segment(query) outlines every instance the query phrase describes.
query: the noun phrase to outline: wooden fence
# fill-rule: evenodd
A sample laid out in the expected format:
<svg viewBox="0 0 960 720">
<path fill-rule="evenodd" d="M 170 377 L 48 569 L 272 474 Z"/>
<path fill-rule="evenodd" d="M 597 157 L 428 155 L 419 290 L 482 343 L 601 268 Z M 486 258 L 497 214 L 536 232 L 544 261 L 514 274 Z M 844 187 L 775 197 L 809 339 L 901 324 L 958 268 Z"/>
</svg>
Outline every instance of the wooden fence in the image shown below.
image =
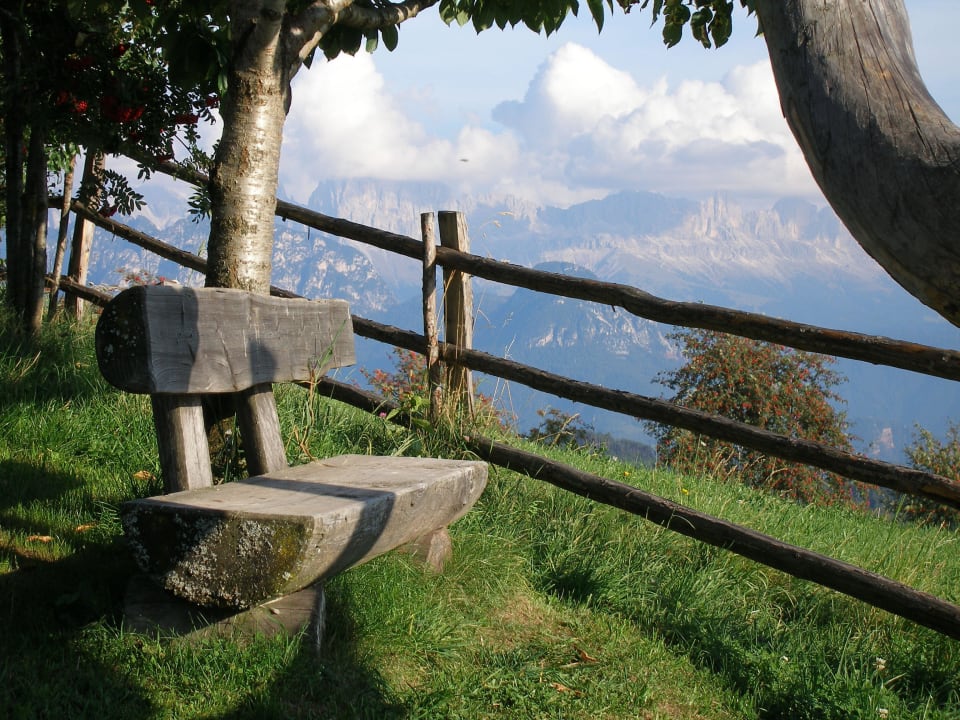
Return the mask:
<svg viewBox="0 0 960 720">
<path fill-rule="evenodd" d="M 460 213 L 439 213 L 440 247 L 435 244 L 432 214 L 421 216 L 422 240 L 376 229 L 278 201 L 276 214 L 318 230 L 419 260 L 423 263 L 424 330 L 422 334 L 354 316 L 355 334 L 426 355 L 431 386 L 431 415 L 439 415 L 440 361 L 446 365 L 445 394 L 472 400 L 469 370 L 479 371 L 584 404 L 682 428 L 749 447 L 783 459 L 805 463 L 852 479 L 930 499 L 960 510 L 960 484 L 945 477 L 845 452 L 824 444 L 787 437 L 752 426 L 622 390 L 612 390 L 499 358 L 471 348 L 469 275 L 515 286 L 618 307 L 650 320 L 729 333 L 810 351 L 895 367 L 960 381 L 960 352 L 807 325 L 714 306 L 665 300 L 628 286 L 576 278 L 530 269 L 469 254 L 465 224 Z M 632 512 L 670 529 L 739 554 L 792 575 L 829 587 L 960 640 L 960 607 L 865 570 L 703 514 L 625 484 L 594 476 L 488 439 L 470 437 L 467 445 L 480 457 L 601 502 Z M 203 274 L 207 261 L 98 214 L 76 201 L 71 208 L 78 218 L 174 262 Z M 384 399 L 325 378 L 320 387 L 332 396 L 372 411 L 383 409 Z M 435 301 L 436 265 L 444 268 L 445 342 L 438 341 Z M 59 280 L 61 290 L 103 305 L 109 296 L 64 277 Z M 204 182 L 203 176 L 168 164 L 160 170 L 195 183 Z M 271 287 L 274 295 L 294 297 L 292 291 Z"/>
</svg>

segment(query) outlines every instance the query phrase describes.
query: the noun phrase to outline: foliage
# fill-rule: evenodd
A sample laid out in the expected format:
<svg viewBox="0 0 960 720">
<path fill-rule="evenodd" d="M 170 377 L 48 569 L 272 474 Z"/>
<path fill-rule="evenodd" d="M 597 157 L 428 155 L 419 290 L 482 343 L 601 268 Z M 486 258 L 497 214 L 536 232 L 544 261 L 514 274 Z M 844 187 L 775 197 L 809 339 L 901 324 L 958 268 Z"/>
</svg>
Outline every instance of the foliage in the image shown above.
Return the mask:
<svg viewBox="0 0 960 720">
<path fill-rule="evenodd" d="M 918 426 L 914 435 L 913 442 L 904 450 L 912 467 L 925 471 L 941 475 L 955 482 L 960 482 L 960 424 L 952 422 L 948 426 L 945 438 L 941 440 L 928 430 Z M 897 497 L 895 509 L 898 517 L 926 524 L 939 525 L 952 528 L 960 527 L 960 511 L 940 504 L 928 499 L 905 495 Z"/>
<path fill-rule="evenodd" d="M 373 371 L 361 368 L 361 372 L 373 390 L 386 399 L 399 407 L 400 411 L 410 414 L 416 420 L 421 420 L 426 416 L 429 405 L 429 384 L 425 357 L 414 351 L 396 347 L 392 351 L 394 358 L 394 368 L 391 373 L 379 368 Z M 497 407 L 493 399 L 479 392 L 475 392 L 472 422 L 479 426 L 488 427 L 497 426 L 502 428 L 508 424 L 505 413 Z"/>
<path fill-rule="evenodd" d="M 535 32 L 550 34 L 558 29 L 569 14 L 577 15 L 579 8 L 578 0 L 536 0 L 532 2 L 511 3 L 500 0 L 440 0 L 440 13 L 445 22 L 463 25 L 471 23 L 478 33 L 494 26 L 502 29 L 522 24 Z M 651 9 L 653 23 L 663 19 L 662 39 L 669 48 L 680 42 L 684 26 L 689 26 L 692 36 L 706 48 L 723 46 L 732 34 L 734 3 L 730 0 L 651 0 L 624 0 L 616 0 L 616 5 L 626 14 L 639 5 L 640 10 Z M 599 31 L 603 28 L 607 12 L 614 14 L 613 0 L 587 0 L 588 9 Z M 740 0 L 740 5 L 752 13 L 755 0 Z"/>
<path fill-rule="evenodd" d="M 87 2 L 83 0 L 21 0 L 17 10 L 5 6 L 0 15 L 3 91 L 0 102 L 4 138 L 5 224 L 10 281 L 7 301 L 21 319 L 24 331 L 38 330 L 46 260 L 45 235 L 47 215 L 38 199 L 49 193 L 49 174 L 64 170 L 83 146 L 88 154 L 125 152 L 139 156 L 151 164 L 174 157 L 175 144 L 183 144 L 192 160 L 203 155 L 198 148 L 198 123 L 212 120 L 212 110 L 219 101 L 208 76 L 180 71 L 182 57 L 202 57 L 195 45 L 179 53 L 169 47 L 169 28 L 184 5 L 176 1 L 155 3 L 150 0 Z M 104 216 L 141 209 L 143 200 L 123 174 L 101 168 L 85 177 L 78 197 Z M 218 27 L 208 14 L 203 14 L 207 28 Z"/>
<path fill-rule="evenodd" d="M 679 344 L 686 363 L 676 370 L 658 374 L 657 381 L 673 391 L 672 402 L 791 437 L 823 442 L 847 451 L 852 450 L 845 414 L 834 407 L 843 401 L 834 390 L 844 379 L 828 366 L 834 359 L 763 342 L 704 330 L 687 330 L 670 335 Z M 673 427 L 650 424 L 657 441 L 658 460 L 680 472 L 705 473 L 731 478 L 755 487 L 763 487 L 786 498 L 802 502 L 859 504 L 864 496 L 851 483 L 824 471 L 769 457 L 758 452 Z"/>
<path fill-rule="evenodd" d="M 29 102 L 49 126 L 51 149 L 66 143 L 96 147 L 110 154 L 133 146 L 149 157 L 163 159 L 173 156 L 175 140 L 189 147 L 196 147 L 198 122 L 213 120 L 211 112 L 217 104 L 216 86 L 205 73 L 189 74 L 180 69 L 185 62 L 170 36 L 179 35 L 180 27 L 170 27 L 181 3 L 113 2 L 94 3 L 52 1 L 33 3 L 17 18 L 16 31 L 26 61 L 19 81 L 29 96 L 14 99 L 18 102 Z M 195 42 L 190 48 L 194 64 L 201 56 Z"/>
</svg>

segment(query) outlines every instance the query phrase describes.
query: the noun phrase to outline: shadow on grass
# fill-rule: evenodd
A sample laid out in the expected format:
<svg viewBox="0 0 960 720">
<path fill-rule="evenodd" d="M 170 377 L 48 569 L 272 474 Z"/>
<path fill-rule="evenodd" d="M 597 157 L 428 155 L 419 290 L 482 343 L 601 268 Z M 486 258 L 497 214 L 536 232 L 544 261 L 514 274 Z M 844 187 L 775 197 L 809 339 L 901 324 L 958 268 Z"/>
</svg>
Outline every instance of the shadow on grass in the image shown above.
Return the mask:
<svg viewBox="0 0 960 720">
<path fill-rule="evenodd" d="M 123 542 L 119 540 L 85 548 L 62 560 L 44 562 L 7 548 L 22 569 L 0 576 L 0 708 L 5 718 L 157 718 L 165 712 L 157 703 L 165 703 L 181 683 L 187 692 L 196 678 L 187 677 L 191 672 L 206 673 L 202 662 L 196 667 L 154 667 L 147 653 L 154 643 L 152 636 L 141 641 L 121 630 L 124 595 L 134 566 Z M 268 683 L 239 688 L 248 692 L 224 718 L 288 718 L 385 719 L 405 717 L 405 708 L 390 700 L 381 677 L 364 662 L 357 649 L 357 630 L 349 594 L 335 583 L 328 597 L 327 636 L 320 656 L 306 638 L 301 639 L 293 657 L 286 660 Z M 170 683 L 164 699 L 153 697 L 148 689 L 151 682 Z M 163 663 L 178 664 L 173 651 Z M 242 644 L 234 653 L 249 652 Z"/>
<path fill-rule="evenodd" d="M 0 460 L 0 511 L 36 502 L 49 503 L 83 486 L 85 481 L 77 475 L 52 471 L 44 466 L 42 462 L 24 462 L 16 460 Z M 0 524 L 7 529 L 24 524 L 12 514 L 0 516 Z"/>
<path fill-rule="evenodd" d="M 365 662 L 358 652 L 357 642 L 358 630 L 349 593 L 335 579 L 327 588 L 327 604 L 326 633 L 320 654 L 304 639 L 295 658 L 274 683 L 254 696 L 247 699 L 237 709 L 222 717 L 234 720 L 271 718 L 282 719 L 379 720 L 406 717 L 405 708 L 391 700 L 381 676 Z"/>
<path fill-rule="evenodd" d="M 115 622 L 120 606 L 124 582 L 130 571 L 128 555 L 117 541 L 108 545 L 98 545 L 83 549 L 62 560 L 42 562 L 7 548 L 21 566 L 20 570 L 0 575 L 0 638 L 0 708 L 5 708 L 7 718 L 114 718 L 147 717 L 151 703 L 129 678 L 122 667 L 109 666 L 88 651 L 83 639 L 84 629 L 97 622 Z"/>
</svg>

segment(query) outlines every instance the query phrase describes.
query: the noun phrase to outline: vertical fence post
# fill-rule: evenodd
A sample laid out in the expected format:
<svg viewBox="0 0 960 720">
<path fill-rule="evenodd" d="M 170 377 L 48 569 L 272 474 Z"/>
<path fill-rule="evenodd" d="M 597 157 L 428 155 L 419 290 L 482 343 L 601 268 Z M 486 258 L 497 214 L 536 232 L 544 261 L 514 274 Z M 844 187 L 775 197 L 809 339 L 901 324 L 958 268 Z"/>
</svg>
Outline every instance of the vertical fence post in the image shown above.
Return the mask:
<svg viewBox="0 0 960 720">
<path fill-rule="evenodd" d="M 424 334 L 426 341 L 426 359 L 429 405 L 429 421 L 435 424 L 442 415 L 442 371 L 439 359 L 438 332 L 436 304 L 436 250 L 433 213 L 421 213 L 421 234 L 423 245 L 423 277 L 422 281 Z"/>
<path fill-rule="evenodd" d="M 457 348 L 472 349 L 473 325 L 473 297 L 470 276 L 462 271 L 443 269 L 444 299 L 445 341 Z M 451 408 L 464 409 L 468 415 L 472 415 L 474 398 L 472 373 L 466 367 L 449 364 L 446 368 L 446 396 Z M 464 213 L 452 211 L 439 211 L 438 222 L 441 246 L 460 252 L 470 253 L 470 245 Z"/>
<path fill-rule="evenodd" d="M 77 156 L 73 154 L 64 175 L 63 192 L 63 200 L 61 205 L 60 220 L 58 231 L 58 236 L 52 271 L 52 281 L 49 293 L 49 301 L 47 315 L 48 320 L 52 319 L 56 313 L 60 279 L 68 234 L 75 168 Z"/>
<path fill-rule="evenodd" d="M 74 230 L 68 267 L 68 277 L 79 285 L 86 285 L 87 274 L 95 227 L 93 223 L 75 215 Z M 94 148 L 88 148 L 81 182 L 84 186 L 95 181 L 103 171 L 104 159 L 103 153 Z M 65 308 L 69 315 L 78 319 L 82 317 L 85 302 L 74 294 L 67 294 L 65 298 Z M 84 200 L 95 211 L 98 197 L 94 196 Z M 81 198 L 85 192 L 81 190 Z"/>
</svg>

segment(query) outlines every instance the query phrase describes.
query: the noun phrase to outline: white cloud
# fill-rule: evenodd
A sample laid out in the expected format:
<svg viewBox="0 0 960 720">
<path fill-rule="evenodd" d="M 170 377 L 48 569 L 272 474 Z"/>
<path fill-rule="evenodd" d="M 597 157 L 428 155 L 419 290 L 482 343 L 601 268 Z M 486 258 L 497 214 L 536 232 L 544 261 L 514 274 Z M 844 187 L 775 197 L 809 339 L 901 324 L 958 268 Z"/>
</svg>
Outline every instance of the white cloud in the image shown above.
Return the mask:
<svg viewBox="0 0 960 720">
<path fill-rule="evenodd" d="M 722 83 L 687 80 L 672 88 L 662 79 L 642 88 L 627 74 L 606 64 L 588 49 L 568 43 L 545 62 L 522 101 L 503 103 L 494 109 L 494 116 L 522 137 L 525 150 L 540 159 L 552 157 L 549 167 L 536 163 L 555 181 L 568 187 L 604 191 L 631 188 L 686 195 L 728 191 L 758 195 L 819 194 L 782 117 L 771 72 L 766 62 L 732 69 Z"/>
<path fill-rule="evenodd" d="M 628 73 L 610 66 L 590 49 L 568 42 L 550 55 L 535 74 L 522 100 L 504 102 L 492 109 L 492 116 L 501 126 L 480 127 L 476 120 L 466 121 L 459 131 L 446 138 L 411 118 L 410 106 L 387 85 L 370 55 L 345 56 L 300 72 L 294 84 L 294 100 L 286 127 L 280 182 L 286 194 L 303 202 L 321 179 L 347 177 L 444 181 L 474 194 L 509 193 L 546 203 L 563 205 L 624 189 L 641 189 L 688 196 L 724 191 L 755 195 L 819 194 L 782 117 L 771 72 L 766 62 L 733 68 L 721 82 L 686 80 L 672 88 L 664 78 L 642 85 Z M 419 87 L 442 98 L 443 88 Z"/>
<path fill-rule="evenodd" d="M 448 140 L 429 136 L 423 127 L 405 115 L 389 92 L 370 55 L 358 53 L 355 57 L 345 56 L 301 71 L 294 82 L 292 107 L 286 123 L 282 157 L 281 184 L 288 195 L 298 200 L 305 200 L 320 179 L 348 177 L 375 177 L 387 179 L 447 179 L 455 170 L 459 148 Z"/>
</svg>

